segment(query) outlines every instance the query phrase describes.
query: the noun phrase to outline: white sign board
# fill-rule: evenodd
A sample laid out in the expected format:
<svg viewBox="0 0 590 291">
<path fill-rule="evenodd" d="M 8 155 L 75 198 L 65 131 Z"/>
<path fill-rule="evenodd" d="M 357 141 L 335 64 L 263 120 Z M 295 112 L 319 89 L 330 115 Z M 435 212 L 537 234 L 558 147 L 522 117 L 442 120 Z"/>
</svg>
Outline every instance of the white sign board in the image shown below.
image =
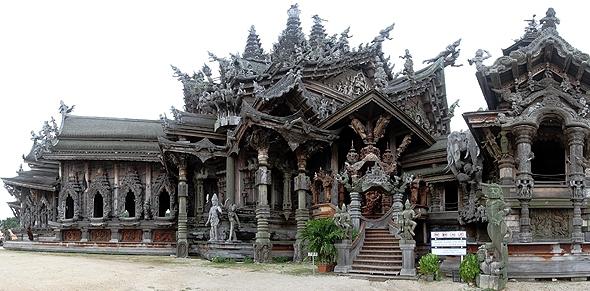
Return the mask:
<svg viewBox="0 0 590 291">
<path fill-rule="evenodd" d="M 436 255 L 453 256 L 462 256 L 466 255 L 466 249 L 464 248 L 433 248 L 431 251 L 432 253 Z"/>
<path fill-rule="evenodd" d="M 318 255 L 318 253 L 316 252 L 308 252 L 308 256 L 313 257 L 317 257 Z"/>
<path fill-rule="evenodd" d="M 466 231 L 438 231 L 436 232 L 431 232 L 431 251 L 433 254 L 447 256 L 462 256 L 466 255 Z"/>
</svg>

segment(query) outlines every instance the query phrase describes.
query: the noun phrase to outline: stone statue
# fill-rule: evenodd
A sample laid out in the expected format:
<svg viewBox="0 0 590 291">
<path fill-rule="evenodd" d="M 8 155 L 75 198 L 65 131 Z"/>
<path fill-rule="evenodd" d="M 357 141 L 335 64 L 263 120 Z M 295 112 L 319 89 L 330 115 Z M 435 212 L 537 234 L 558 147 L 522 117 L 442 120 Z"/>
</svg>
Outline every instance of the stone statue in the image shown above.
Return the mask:
<svg viewBox="0 0 590 291">
<path fill-rule="evenodd" d="M 469 66 L 475 64 L 477 72 L 478 71 L 483 71 L 485 67 L 483 64 L 483 61 L 492 57 L 492 56 L 487 50 L 479 49 L 478 48 L 475 55 L 472 59 L 468 59 Z"/>
<path fill-rule="evenodd" d="M 237 241 L 237 236 L 235 230 L 236 229 L 240 227 L 240 223 L 239 218 L 236 212 L 237 208 L 236 203 L 232 204 L 228 207 L 228 218 L 230 223 L 230 227 L 229 236 L 226 242 Z"/>
<path fill-rule="evenodd" d="M 218 226 L 220 222 L 220 216 L 222 212 L 222 208 L 219 206 L 219 202 L 217 194 L 213 194 L 211 201 L 212 204 L 208 214 L 208 218 L 205 224 L 206 227 L 209 223 L 211 225 L 210 232 L 210 237 L 209 241 L 218 241 L 219 237 Z"/>
<path fill-rule="evenodd" d="M 401 222 L 400 235 L 404 240 L 412 240 L 415 235 L 414 230 L 418 224 L 414 220 L 419 217 L 414 210 L 414 209 L 409 200 L 406 200 L 404 207 L 404 210 L 400 213 L 400 217 L 399 221 Z"/>
<path fill-rule="evenodd" d="M 491 243 L 486 243 L 478 252 L 478 256 L 482 270 L 485 275 L 492 275 L 492 277 L 484 277 L 495 282 L 491 285 L 499 287 L 496 289 L 503 289 L 507 281 L 508 248 L 506 243 L 510 240 L 512 233 L 505 220 L 506 215 L 510 212 L 510 209 L 504 201 L 502 189 L 496 184 L 489 184 L 486 191 L 484 191 L 484 195 L 487 199 L 486 204 L 486 214 L 488 222 L 487 229 L 488 235 L 491 239 Z"/>
<path fill-rule="evenodd" d="M 336 208 L 336 212 L 333 218 L 333 220 L 336 225 L 343 230 L 345 234 L 345 238 L 352 240 L 352 219 L 350 213 L 349 213 L 345 204 L 344 203 L 340 209 L 337 205 Z"/>
</svg>

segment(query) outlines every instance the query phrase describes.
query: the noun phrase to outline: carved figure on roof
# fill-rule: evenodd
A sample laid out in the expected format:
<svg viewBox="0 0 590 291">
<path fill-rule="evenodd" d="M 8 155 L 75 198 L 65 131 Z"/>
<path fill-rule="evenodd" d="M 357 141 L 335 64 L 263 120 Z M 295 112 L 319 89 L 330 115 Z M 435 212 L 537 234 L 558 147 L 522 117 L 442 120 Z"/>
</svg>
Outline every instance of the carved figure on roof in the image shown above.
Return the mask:
<svg viewBox="0 0 590 291">
<path fill-rule="evenodd" d="M 376 59 L 375 63 L 374 88 L 380 89 L 384 88 L 387 86 L 388 82 L 388 76 L 384 68 L 384 65 L 380 57 L 379 58 L 378 56 L 374 58 Z"/>
<path fill-rule="evenodd" d="M 456 61 L 459 55 L 460 49 L 457 49 L 461 42 L 461 39 L 458 39 L 458 40 L 447 46 L 445 50 L 440 53 L 435 57 L 430 59 L 425 60 L 423 63 L 427 63 L 428 64 L 433 63 L 439 59 L 442 58 L 444 59 L 444 65 L 446 66 L 451 65 L 449 66 L 458 67 L 463 65 L 455 65 L 455 61 Z"/>
<path fill-rule="evenodd" d="M 454 112 L 457 107 L 460 107 L 459 104 L 460 99 L 458 99 L 450 105 L 448 110 L 448 114 L 449 118 L 455 117 L 454 116 Z"/>
<path fill-rule="evenodd" d="M 527 27 L 525 27 L 525 35 L 529 35 L 536 34 L 538 31 L 538 27 L 539 23 L 537 22 L 535 18 L 536 16 L 534 13 L 531 19 L 526 19 L 523 21 L 527 22 Z"/>
<path fill-rule="evenodd" d="M 65 104 L 63 100 L 60 100 L 60 105 L 58 109 L 59 113 L 62 115 L 62 119 L 64 119 L 66 115 L 72 112 L 75 106 L 76 105 L 73 105 L 70 107 Z"/>
<path fill-rule="evenodd" d="M 541 26 L 541 29 L 544 30 L 548 28 L 553 28 L 554 30 L 559 23 L 560 25 L 560 20 L 556 17 L 556 13 L 554 9 L 549 7 L 546 13 L 546 16 L 542 18 L 539 22 Z"/>
<path fill-rule="evenodd" d="M 391 36 L 390 38 L 390 33 L 393 29 L 395 25 L 395 23 L 392 23 L 391 25 L 385 28 L 380 31 L 378 36 L 376 36 L 374 40 L 373 39 L 372 44 L 380 45 L 385 39 L 390 40 L 392 40 Z"/>
<path fill-rule="evenodd" d="M 410 79 L 414 79 L 414 70 L 413 66 L 414 64 L 412 59 L 412 55 L 410 53 L 408 49 L 405 49 L 405 54 L 404 56 L 400 56 L 400 58 L 405 60 L 404 67 L 403 71 L 401 72 L 405 75 Z"/>
<path fill-rule="evenodd" d="M 209 241 L 220 241 L 218 226 L 220 222 L 220 217 L 222 213 L 222 209 L 219 205 L 218 195 L 214 193 L 211 199 L 211 206 L 208 214 L 208 218 L 204 226 L 210 225 L 210 237 Z"/>
<path fill-rule="evenodd" d="M 478 71 L 483 71 L 485 68 L 484 64 L 483 66 L 483 61 L 492 57 L 492 56 L 487 50 L 479 49 L 478 48 L 475 55 L 472 59 L 468 59 L 469 66 L 475 64 L 477 72 Z"/>
</svg>

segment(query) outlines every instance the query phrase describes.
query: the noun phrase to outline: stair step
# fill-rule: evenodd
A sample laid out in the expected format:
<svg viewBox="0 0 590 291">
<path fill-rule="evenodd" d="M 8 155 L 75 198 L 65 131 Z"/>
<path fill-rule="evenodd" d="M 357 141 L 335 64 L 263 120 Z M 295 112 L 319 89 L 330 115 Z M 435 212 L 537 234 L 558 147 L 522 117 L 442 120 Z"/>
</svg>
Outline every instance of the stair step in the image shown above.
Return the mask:
<svg viewBox="0 0 590 291">
<path fill-rule="evenodd" d="M 402 261 L 401 259 L 393 260 L 383 260 L 363 259 L 354 259 L 353 264 L 377 266 L 384 266 L 382 265 L 389 266 L 396 266 L 399 264 L 401 267 Z"/>
<path fill-rule="evenodd" d="M 374 275 L 391 276 L 395 276 L 399 275 L 399 271 L 376 271 L 358 270 L 350 270 L 349 273 L 352 274 Z"/>
<path fill-rule="evenodd" d="M 399 245 L 399 243 L 397 242 L 379 241 L 365 241 L 363 245 L 364 246 L 394 246 L 398 247 Z"/>
<path fill-rule="evenodd" d="M 378 255 L 360 254 L 356 256 L 356 259 L 360 260 L 364 260 L 389 261 L 394 261 L 401 260 L 402 256 L 401 252 L 398 254 Z"/>
<path fill-rule="evenodd" d="M 399 250 L 399 246 L 387 245 L 363 245 L 362 250 L 390 250 L 392 251 Z"/>
<path fill-rule="evenodd" d="M 381 274 L 361 273 L 357 273 L 350 271 L 352 272 L 349 272 L 351 278 L 354 279 L 360 279 L 372 281 L 376 281 L 383 282 L 389 280 L 394 279 L 397 274 L 389 275 Z"/>
<path fill-rule="evenodd" d="M 378 249 L 374 250 L 362 249 L 361 250 L 359 253 L 359 255 L 375 254 L 386 255 L 390 254 L 392 255 L 396 254 L 395 255 L 399 254 L 400 256 L 402 253 L 403 252 L 399 249 L 389 250 Z"/>
<path fill-rule="evenodd" d="M 390 266 L 370 265 L 366 265 L 354 264 L 353 262 L 352 266 L 352 270 L 359 271 L 359 270 L 372 271 L 375 273 L 386 272 L 394 272 L 398 271 L 402 269 L 402 265 L 396 266 Z"/>
</svg>

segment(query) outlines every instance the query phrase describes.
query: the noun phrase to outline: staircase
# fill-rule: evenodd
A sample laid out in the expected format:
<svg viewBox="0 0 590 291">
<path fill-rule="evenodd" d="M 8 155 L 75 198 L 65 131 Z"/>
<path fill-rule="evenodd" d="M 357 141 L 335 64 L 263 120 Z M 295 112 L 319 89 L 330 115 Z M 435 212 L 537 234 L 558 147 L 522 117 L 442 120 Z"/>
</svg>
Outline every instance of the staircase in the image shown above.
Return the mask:
<svg viewBox="0 0 590 291">
<path fill-rule="evenodd" d="M 399 247 L 399 240 L 389 233 L 389 229 L 366 229 L 364 243 L 359 253 L 353 261 L 350 273 L 353 276 L 363 277 L 371 279 L 389 279 L 394 276 L 397 276 L 402 268 L 402 253 Z"/>
</svg>

